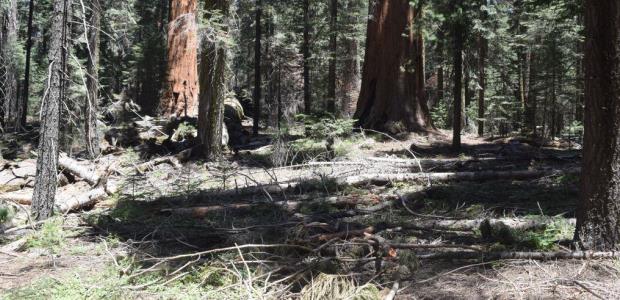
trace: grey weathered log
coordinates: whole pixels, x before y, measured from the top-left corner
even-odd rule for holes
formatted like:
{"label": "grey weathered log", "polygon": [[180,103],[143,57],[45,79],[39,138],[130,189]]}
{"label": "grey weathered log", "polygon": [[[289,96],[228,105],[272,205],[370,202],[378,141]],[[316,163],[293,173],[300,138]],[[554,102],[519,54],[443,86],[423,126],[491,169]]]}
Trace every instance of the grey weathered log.
{"label": "grey weathered log", "polygon": [[[530,230],[543,229],[552,224],[558,222],[558,218],[548,217],[539,217],[530,219],[522,218],[510,218],[488,219],[462,220],[433,220],[423,219],[412,221],[408,228],[429,230],[434,229],[438,230],[461,231],[471,231],[480,229],[480,227],[484,222],[488,221],[488,224],[494,228],[498,228],[501,226],[505,226],[511,229],[520,230]],[[571,219],[563,219],[570,225],[575,225],[577,221],[573,218]]]}
{"label": "grey weathered log", "polygon": [[415,181],[425,181],[429,180],[433,182],[460,181],[502,180],[510,179],[519,180],[538,178],[546,176],[565,174],[578,174],[581,169],[572,169],[565,171],[526,170],[512,171],[492,171],[470,172],[455,172],[433,173],[411,173],[389,174],[366,174],[362,175],[337,178],[338,184],[353,185],[367,183],[377,183],[379,184],[392,182]]}
{"label": "grey weathered log", "polygon": [[80,164],[75,160],[66,156],[67,155],[61,154],[58,163],[60,167],[73,174],[83,179],[92,186],[96,185],[100,182],[101,178],[97,173],[95,168],[90,168]]}
{"label": "grey weathered log", "polygon": [[109,196],[104,187],[97,187],[85,193],[81,193],[64,199],[60,196],[55,205],[55,210],[58,212],[64,213],[93,205]]}
{"label": "grey weathered log", "polygon": [[487,261],[504,260],[537,260],[546,261],[550,260],[571,259],[579,260],[588,259],[616,259],[620,258],[620,252],[613,252],[578,251],[538,252],[487,252],[465,251],[448,251],[444,252],[438,252],[426,254],[419,254],[415,256],[420,259],[452,259],[475,260]]}

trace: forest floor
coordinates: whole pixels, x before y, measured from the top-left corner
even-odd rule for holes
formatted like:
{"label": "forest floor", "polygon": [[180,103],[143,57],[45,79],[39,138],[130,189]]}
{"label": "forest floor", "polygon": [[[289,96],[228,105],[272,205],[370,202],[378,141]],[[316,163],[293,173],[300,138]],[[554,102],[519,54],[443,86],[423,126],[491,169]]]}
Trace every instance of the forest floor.
{"label": "forest floor", "polygon": [[[480,138],[466,135],[461,153],[451,152],[448,132],[424,136],[412,134],[393,139],[384,135],[359,133],[326,146],[325,141],[273,140],[268,134],[252,139],[246,148],[227,154],[227,159],[217,164],[185,159],[181,156],[163,156],[139,146],[114,149],[95,162],[76,161],[93,174],[106,174],[109,195],[81,209],[73,209],[41,225],[28,222],[28,194],[32,185],[32,146],[18,139],[29,140],[30,136],[13,136],[1,141],[5,160],[0,175],[0,205],[5,209],[0,237],[0,299],[80,298],[187,299],[201,298],[246,299],[620,299],[620,261],[613,259],[565,259],[570,250],[578,191],[580,152],[566,142],[543,143],[519,137]],[[66,182],[56,198],[67,198],[67,194],[84,194],[97,187],[64,170]]]}

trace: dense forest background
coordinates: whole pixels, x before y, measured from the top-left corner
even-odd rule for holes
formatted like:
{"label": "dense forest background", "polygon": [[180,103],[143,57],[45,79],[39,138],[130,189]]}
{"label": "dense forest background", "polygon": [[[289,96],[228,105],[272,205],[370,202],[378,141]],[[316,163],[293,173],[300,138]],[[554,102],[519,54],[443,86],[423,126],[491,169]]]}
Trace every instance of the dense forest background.
{"label": "dense forest background", "polygon": [[493,299],[620,299],[620,208],[620,4],[613,0],[0,0],[0,266],[0,299],[164,298],[281,299]]}

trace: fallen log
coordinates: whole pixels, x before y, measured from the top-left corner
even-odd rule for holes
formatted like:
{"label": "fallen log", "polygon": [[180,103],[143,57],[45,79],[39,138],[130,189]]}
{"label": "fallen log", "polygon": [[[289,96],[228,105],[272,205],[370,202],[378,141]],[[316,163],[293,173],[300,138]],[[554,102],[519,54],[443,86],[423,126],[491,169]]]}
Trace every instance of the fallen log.
{"label": "fallen log", "polygon": [[17,191],[16,191],[3,194],[0,194],[0,201],[6,201],[16,203],[23,205],[31,205],[32,201],[33,190],[31,189],[25,189]]}
{"label": "fallen log", "polygon": [[64,199],[62,198],[57,200],[55,206],[56,211],[59,212],[64,213],[76,210],[81,208],[86,207],[93,205],[107,197],[108,195],[104,187],[97,187],[85,193],[81,193]]}
{"label": "fallen log", "polygon": [[393,182],[412,181],[425,181],[429,180],[433,182],[458,181],[472,181],[495,180],[504,180],[509,179],[520,180],[537,178],[554,175],[563,174],[576,174],[580,173],[580,169],[573,169],[565,171],[524,170],[518,171],[492,171],[470,172],[456,172],[434,173],[412,173],[390,174],[368,174],[338,178],[336,180],[339,184],[348,185],[356,185],[365,183],[382,184]]}
{"label": "fallen log", "polygon": [[365,204],[376,201],[382,203],[366,208],[361,208],[360,211],[369,213],[374,212],[383,208],[387,205],[383,201],[389,197],[383,197],[379,199],[363,199],[352,197],[327,197],[325,198],[320,198],[307,201],[284,201],[268,202],[246,203],[242,203],[219,205],[196,207],[183,208],[163,209],[159,211],[165,213],[169,213],[177,215],[181,215],[190,216],[194,218],[201,218],[205,217],[210,213],[226,210],[240,210],[256,208],[260,206],[271,205],[280,207],[290,212],[297,211],[303,204],[327,204],[342,207],[354,207],[360,204]]}
{"label": "fallen log", "polygon": [[566,259],[571,260],[598,259],[616,259],[620,258],[620,252],[613,251],[609,252],[583,251],[577,251],[537,252],[486,252],[464,251],[447,251],[425,254],[419,254],[415,256],[419,259],[451,259],[474,260],[488,261],[507,260],[538,260],[542,261]]}
{"label": "fallen log", "polygon": [[176,169],[178,169],[182,167],[182,166],[176,157],[161,157],[138,165],[134,168],[139,174],[143,174],[147,172],[152,170],[155,166],[166,163],[171,165]]}
{"label": "fallen log", "polygon": [[61,154],[58,163],[60,167],[77,176],[84,180],[92,186],[96,186],[100,182],[101,178],[97,173],[94,168],[88,168],[80,164],[75,160],[66,156],[65,154]]}
{"label": "fallen log", "polygon": [[[484,224],[496,228],[505,227],[516,230],[532,230],[543,229],[559,220],[557,218],[547,217],[541,217],[535,219],[513,218],[487,219],[465,220],[426,220],[424,219],[412,221],[410,225],[406,226],[409,229],[459,231],[472,231],[480,229],[481,225]],[[571,225],[576,225],[576,219],[563,219]]]}

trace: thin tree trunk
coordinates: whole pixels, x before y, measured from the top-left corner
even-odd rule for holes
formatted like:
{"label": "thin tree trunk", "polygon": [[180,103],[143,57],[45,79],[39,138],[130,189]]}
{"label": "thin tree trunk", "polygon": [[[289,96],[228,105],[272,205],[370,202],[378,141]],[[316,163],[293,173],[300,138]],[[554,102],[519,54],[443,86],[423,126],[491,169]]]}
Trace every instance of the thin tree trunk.
{"label": "thin tree trunk", "polygon": [[4,109],[4,122],[6,126],[11,128],[16,131],[19,131],[21,127],[20,120],[21,122],[20,108],[18,96],[18,71],[16,49],[18,47],[17,40],[18,25],[17,4],[17,0],[8,0],[0,12],[0,32],[0,58],[2,59],[0,62],[0,98],[2,98]]}
{"label": "thin tree trunk", "polygon": [[423,76],[420,72],[423,68],[424,61],[422,49],[423,43],[421,34],[416,25],[422,7],[413,8],[407,0],[381,0],[370,7],[372,18],[368,21],[366,51],[363,70],[361,91],[356,113],[354,117],[359,120],[359,124],[363,127],[395,133],[406,131],[427,131],[433,129],[426,100],[423,96],[422,86]]}
{"label": "thin tree trunk", "polygon": [[486,81],[486,61],[488,49],[488,40],[481,35],[479,38],[479,60],[478,64],[479,78],[479,82],[480,88],[478,92],[478,134],[480,137],[484,136],[485,116],[485,103]]}
{"label": "thin tree trunk", "polygon": [[[198,126],[199,135],[203,148],[203,153],[208,159],[215,160],[220,158],[222,153],[222,138],[224,119],[224,100],[226,96],[226,83],[227,49],[224,41],[204,41],[203,49],[200,64],[200,88]],[[208,19],[217,13],[227,18],[229,11],[229,4],[228,0],[206,0],[205,7]],[[227,30],[227,25],[221,29]]]}
{"label": "thin tree trunk", "polygon": [[197,54],[198,42],[196,17],[198,0],[172,0],[171,3],[168,30],[168,41],[167,88],[161,101],[160,108],[164,116],[169,117],[181,117],[196,116],[198,108],[198,88]]}
{"label": "thin tree trunk", "polygon": [[336,113],[336,67],[337,45],[337,38],[338,30],[337,26],[338,6],[338,0],[330,0],[330,35],[329,44],[330,52],[328,72],[328,81],[327,104],[327,111],[335,115]]}
{"label": "thin tree trunk", "polygon": [[25,60],[25,69],[23,87],[23,91],[21,95],[22,98],[21,103],[21,123],[22,127],[25,127],[27,120],[27,115],[29,103],[30,83],[31,56],[33,44],[32,33],[33,35],[33,16],[35,7],[34,6],[34,0],[30,0],[29,5],[27,25],[26,57]]}
{"label": "thin tree trunk", "polygon": [[582,247],[589,250],[620,250],[620,174],[618,170],[620,166],[620,88],[618,77],[620,71],[620,45],[618,41],[620,37],[620,3],[615,0],[586,0],[585,5],[586,13],[585,17],[586,39],[585,64],[586,86],[585,135],[583,155],[582,198],[577,211],[577,228],[575,237]]}
{"label": "thin tree trunk", "polygon": [[261,52],[262,26],[261,22],[262,14],[262,0],[257,0],[256,4],[255,21],[255,27],[256,31],[255,35],[254,52],[255,56],[254,63],[254,77],[253,110],[253,133],[255,136],[259,134],[259,125],[261,113],[261,101],[262,85],[261,62]]}
{"label": "thin tree trunk", "polygon": [[436,52],[438,62],[437,63],[438,67],[437,68],[437,91],[436,98],[433,103],[429,105],[429,109],[440,103],[443,99],[445,94],[444,59],[445,37],[445,30],[443,26],[438,30],[437,36],[437,47]]}
{"label": "thin tree trunk", "polygon": [[463,98],[464,94],[463,83],[463,56],[464,38],[462,30],[462,24],[456,21],[453,25],[453,38],[454,44],[453,55],[454,79],[453,95],[454,99],[453,112],[453,138],[452,147],[454,151],[460,151],[461,147],[461,137],[463,114]]}
{"label": "thin tree trunk", "polygon": [[536,136],[537,132],[536,116],[537,112],[537,96],[536,89],[537,73],[536,56],[534,52],[532,51],[529,59],[530,63],[528,85],[528,93],[526,105],[525,110],[525,128],[530,135]]}
{"label": "thin tree trunk", "polygon": [[99,69],[99,61],[100,29],[102,8],[100,4],[100,0],[92,0],[91,14],[90,21],[90,26],[88,36],[89,43],[87,69],[88,74],[86,79],[88,92],[87,102],[85,106],[85,113],[86,119],[85,124],[86,143],[89,155],[93,159],[99,156],[101,152],[97,123],[98,117],[99,79],[98,73]]}
{"label": "thin tree trunk", "polygon": [[49,218],[52,214],[57,185],[57,170],[59,151],[60,104],[65,96],[65,78],[67,50],[67,22],[68,0],[54,0],[51,27],[51,37],[48,57],[50,64],[50,75],[48,81],[48,94],[42,101],[40,134],[39,141],[37,165],[32,207],[37,219],[41,220]]}
{"label": "thin tree trunk", "polygon": [[311,96],[310,67],[310,32],[311,28],[310,21],[310,7],[309,0],[303,0],[303,15],[304,20],[303,31],[303,42],[302,46],[303,62],[303,83],[304,105],[304,111],[307,115],[311,114],[312,110]]}
{"label": "thin tree trunk", "polygon": [[344,56],[343,65],[341,73],[342,83],[342,96],[341,115],[346,118],[352,117],[355,111],[360,90],[360,74],[359,43],[353,31],[356,24],[356,20],[354,16],[360,9],[359,5],[361,1],[355,0],[348,0],[346,3],[347,7],[346,12],[343,17],[345,21],[341,22],[346,29],[346,33],[343,37]]}

